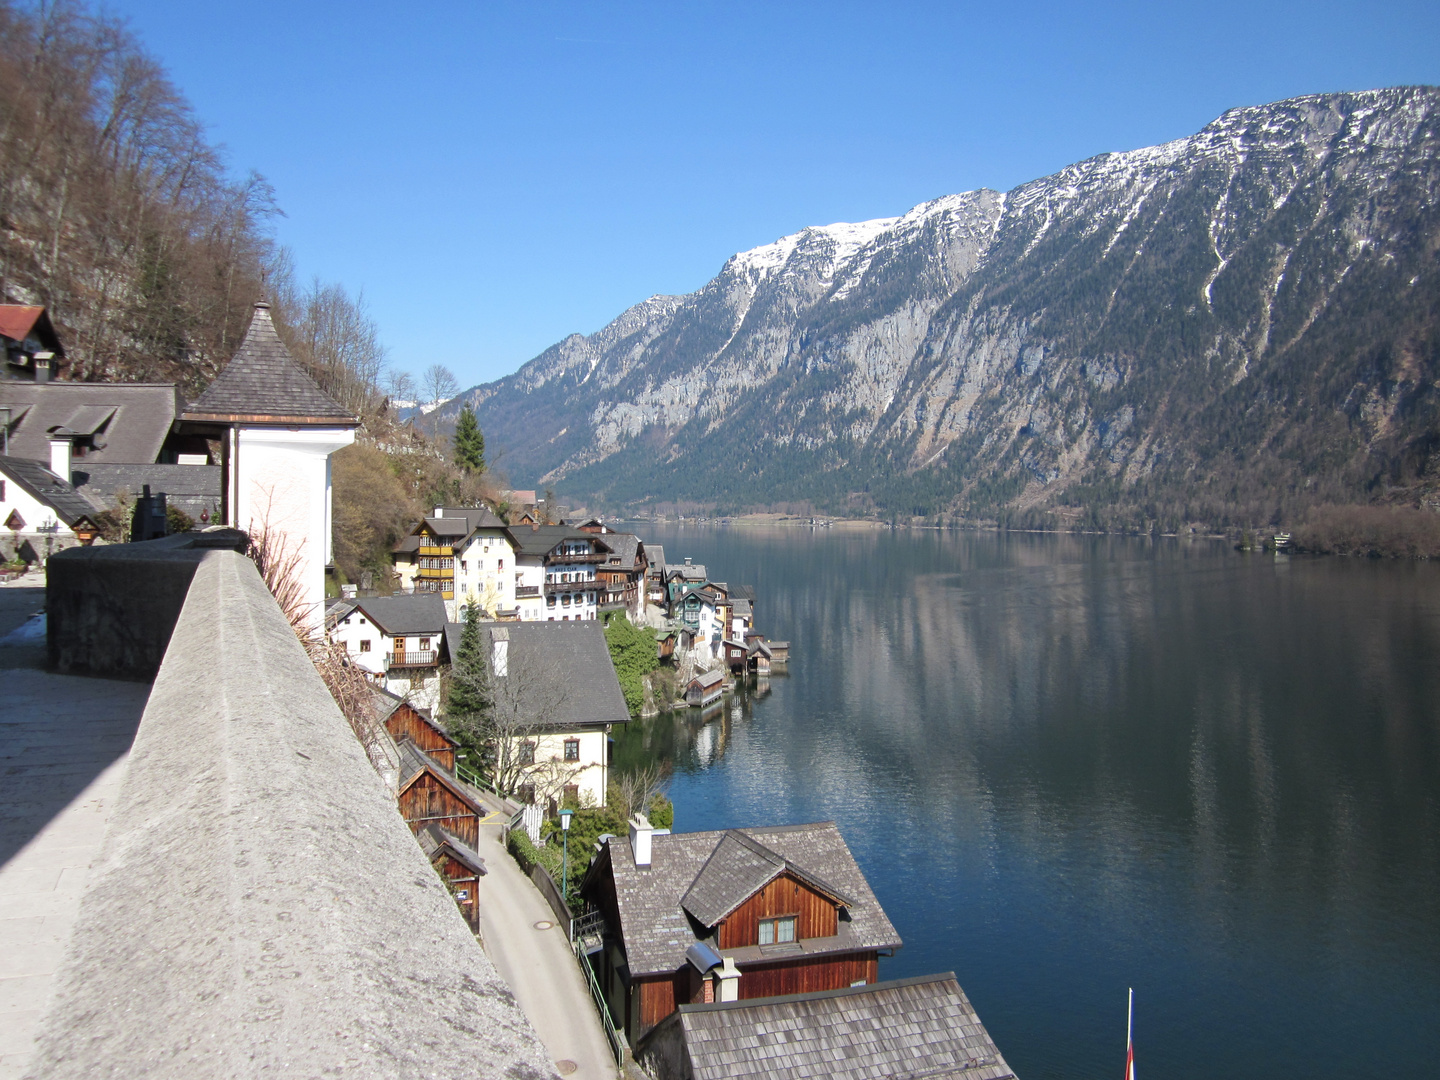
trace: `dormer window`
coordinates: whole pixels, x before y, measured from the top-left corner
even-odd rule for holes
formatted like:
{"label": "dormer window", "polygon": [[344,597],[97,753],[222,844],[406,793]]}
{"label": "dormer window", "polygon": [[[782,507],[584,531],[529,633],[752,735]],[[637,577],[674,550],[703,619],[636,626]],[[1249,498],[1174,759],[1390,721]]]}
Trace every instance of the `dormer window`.
{"label": "dormer window", "polygon": [[791,943],[795,941],[796,919],[793,915],[774,919],[764,919],[759,921],[759,945]]}

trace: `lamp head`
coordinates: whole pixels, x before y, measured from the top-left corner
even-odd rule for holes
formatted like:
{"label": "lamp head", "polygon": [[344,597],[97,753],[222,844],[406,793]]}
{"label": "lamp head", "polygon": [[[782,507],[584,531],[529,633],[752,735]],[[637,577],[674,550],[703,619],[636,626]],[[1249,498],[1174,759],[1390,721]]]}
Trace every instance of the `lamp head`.
{"label": "lamp head", "polygon": [[573,814],[573,810],[569,808],[560,809],[560,818],[562,830],[568,831],[570,827]]}

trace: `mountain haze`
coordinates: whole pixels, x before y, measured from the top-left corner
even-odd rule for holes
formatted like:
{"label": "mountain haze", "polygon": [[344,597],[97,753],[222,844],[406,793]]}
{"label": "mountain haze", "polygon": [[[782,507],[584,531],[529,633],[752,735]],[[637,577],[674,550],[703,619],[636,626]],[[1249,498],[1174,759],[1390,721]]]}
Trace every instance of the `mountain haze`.
{"label": "mountain haze", "polygon": [[726,512],[805,503],[822,511],[1115,524],[1258,521],[1311,501],[1422,500],[1439,485],[1437,379],[1440,375],[1440,88],[1419,87],[1306,97],[1229,111],[1196,134],[1161,146],[1095,157],[1004,193],[983,189],[928,201],[895,218],[809,228],[729,259],[714,279],[691,295],[650,297],[595,334],[565,338],[507,378],[466,391],[437,413],[444,422],[469,401],[513,481],[612,509],[681,504]]}

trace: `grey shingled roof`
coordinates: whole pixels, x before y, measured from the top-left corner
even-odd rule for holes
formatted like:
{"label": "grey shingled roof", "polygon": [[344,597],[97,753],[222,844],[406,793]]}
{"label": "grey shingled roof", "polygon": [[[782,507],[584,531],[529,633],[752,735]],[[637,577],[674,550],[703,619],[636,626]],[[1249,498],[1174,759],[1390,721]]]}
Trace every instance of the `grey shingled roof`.
{"label": "grey shingled roof", "polygon": [[436,823],[432,823],[418,833],[417,838],[427,857],[433,862],[437,855],[446,851],[477,875],[485,875],[487,872],[483,858],[472,848],[467,845],[459,838]]}
{"label": "grey shingled roof", "polygon": [[10,456],[50,461],[49,437],[51,428],[63,428],[93,436],[97,447],[73,462],[78,469],[94,464],[149,464],[157,461],[181,404],[175,384],[107,384],[70,382],[34,383],[0,380],[0,407],[11,409]]}
{"label": "grey shingled roof", "polygon": [[268,304],[258,303],[244,340],[229,364],[199,398],[186,409],[184,417],[191,420],[279,422],[333,426],[355,426],[357,419],[325,393],[291,356],[275,330]]}
{"label": "grey shingled roof", "polygon": [[467,521],[469,531],[480,528],[503,529],[507,527],[505,522],[487,507],[440,507],[444,519],[462,518]]}
{"label": "grey shingled roof", "polygon": [[717,668],[709,671],[699,672],[692,678],[692,682],[698,682],[703,689],[709,689],[724,681],[724,672]]}
{"label": "grey shingled roof", "polygon": [[88,457],[72,462],[72,476],[77,490],[98,508],[113,508],[117,506],[116,494],[123,489],[138,497],[148,484],[153,493],[165,493],[169,506],[175,506],[198,521],[202,511],[208,510],[214,519],[221,505],[222,471],[221,466],[161,464],[117,464],[95,463]]}
{"label": "grey shingled roof", "polygon": [[[586,879],[587,893],[596,874],[612,872],[627,961],[634,976],[674,971],[686,962],[685,950],[696,941],[709,939],[698,935],[681,902],[726,834],[722,830],[691,833],[659,834],[652,837],[652,865],[645,870],[635,868],[628,836],[609,839],[606,855],[596,861]],[[803,944],[805,954],[899,948],[902,942],[874,895],[834,822],[746,829],[739,831],[779,856],[807,880],[830,883],[823,891],[842,890],[850,920],[840,920],[840,933],[833,939],[812,939]],[[727,951],[737,953],[737,962],[762,960],[759,946]]]}
{"label": "grey shingled roof", "polygon": [[[24,458],[0,456],[0,473],[54,511],[56,518],[67,526],[71,526],[83,516],[92,517],[97,512],[89,501],[72,486],[60,478],[39,462]],[[27,529],[32,530],[42,522],[27,522]]]}
{"label": "grey shingled roof", "polygon": [[762,1078],[849,1080],[923,1077],[927,1080],[999,1080],[1014,1076],[951,972],[818,993],[682,1006],[673,1022],[681,1026],[695,1080],[741,1080]]}
{"label": "grey shingled roof", "polygon": [[611,554],[603,565],[608,567],[624,569],[628,571],[634,569],[641,546],[639,538],[633,534],[623,533],[606,533],[604,542],[611,548]]}
{"label": "grey shingled roof", "polygon": [[530,526],[509,526],[506,530],[518,554],[530,556],[546,556],[565,539],[591,540],[601,555],[609,551],[608,538],[585,532],[571,526],[553,525]]}
{"label": "grey shingled roof", "polygon": [[396,746],[400,757],[398,790],[403,791],[423,772],[427,770],[463,801],[474,813],[481,814],[481,808],[472,795],[462,787],[447,770],[436,762],[410,739],[402,738]]}
{"label": "grey shingled roof", "polygon": [[412,595],[400,595],[388,597],[368,597],[355,599],[355,606],[385,633],[391,636],[422,634],[436,636],[442,635],[447,619],[447,614],[443,598],[437,593],[417,593]]}
{"label": "grey shingled roof", "polygon": [[[534,686],[533,698],[552,707],[535,721],[541,726],[558,727],[627,723],[630,717],[605,640],[603,624],[597,620],[568,622],[507,622],[481,621],[482,645],[488,662],[492,649],[491,629],[504,630],[508,635],[508,678],[522,677]],[[464,623],[446,623],[446,637],[450,658],[457,657]]]}
{"label": "grey shingled roof", "polygon": [[664,547],[661,545],[647,545],[647,554],[651,570],[655,570],[663,576],[665,569],[665,558]]}
{"label": "grey shingled roof", "polygon": [[788,870],[821,892],[831,896],[843,904],[848,904],[849,898],[833,887],[738,830],[727,830],[681,901],[681,907],[706,927],[713,927],[769,882]]}

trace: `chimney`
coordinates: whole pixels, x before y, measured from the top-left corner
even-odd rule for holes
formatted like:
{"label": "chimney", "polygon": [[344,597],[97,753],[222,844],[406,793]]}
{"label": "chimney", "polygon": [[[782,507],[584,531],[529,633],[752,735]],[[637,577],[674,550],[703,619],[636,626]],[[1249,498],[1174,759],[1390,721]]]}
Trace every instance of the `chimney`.
{"label": "chimney", "polygon": [[645,814],[636,813],[629,822],[629,837],[636,868],[649,869],[652,861],[652,844],[653,828]]}
{"label": "chimney", "polygon": [[692,557],[684,557],[684,564],[689,567],[692,563]]}
{"label": "chimney", "polygon": [[50,437],[50,467],[53,472],[68,483],[72,480],[71,469],[72,443],[70,434],[53,433]]}
{"label": "chimney", "polygon": [[719,1001],[724,1002],[738,1001],[738,983],[741,973],[734,965],[733,957],[727,956],[723,958],[723,964],[715,972],[719,982]]}
{"label": "chimney", "polygon": [[508,628],[492,628],[492,672],[497,677],[504,677],[508,675]]}

